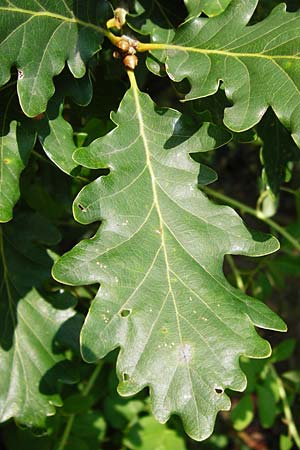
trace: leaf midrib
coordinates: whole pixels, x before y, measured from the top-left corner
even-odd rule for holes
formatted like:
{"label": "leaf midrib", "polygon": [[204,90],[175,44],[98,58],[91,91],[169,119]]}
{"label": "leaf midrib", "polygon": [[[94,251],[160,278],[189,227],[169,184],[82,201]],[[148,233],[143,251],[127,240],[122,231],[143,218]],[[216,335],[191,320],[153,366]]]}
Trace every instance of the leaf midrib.
{"label": "leaf midrib", "polygon": [[158,217],[159,221],[159,228],[161,239],[161,244],[163,251],[165,260],[167,276],[169,290],[173,299],[174,305],[180,337],[182,343],[182,338],[181,334],[179,321],[178,316],[178,311],[174,295],[172,288],[170,276],[170,266],[166,246],[164,232],[164,222],[162,214],[159,203],[155,176],[151,161],[151,153],[149,147],[147,138],[144,127],[144,121],[139,96],[139,92],[138,88],[136,84],[135,77],[133,72],[129,72],[129,76],[131,83],[135,103],[136,107],[137,115],[139,125],[140,135],[142,139],[144,147],[147,167],[150,175],[152,192],[153,196],[154,206],[157,212]]}
{"label": "leaf midrib", "polygon": [[[139,97],[139,91],[136,82],[134,72],[128,71],[128,74],[133,92],[137,113],[141,138],[142,138],[144,146],[147,164],[151,180],[151,184],[155,208],[158,215],[161,240],[161,246],[163,250],[166,268],[168,286],[168,290],[171,295],[173,302],[176,318],[179,339],[182,349],[184,345],[179,317],[180,315],[177,306],[175,297],[172,286],[170,274],[172,272],[170,268],[164,234],[164,222],[159,203],[155,176],[151,162],[151,153],[148,144],[148,142],[144,128],[144,124],[142,110]],[[191,392],[196,412],[198,429],[200,429],[200,425],[197,402],[195,396],[192,379],[190,371],[190,364],[187,362],[186,367],[191,389]],[[165,299],[166,302],[167,297]]]}
{"label": "leaf midrib", "polygon": [[257,58],[265,60],[300,60],[300,55],[269,55],[261,53],[239,52],[235,52],[223,50],[219,50],[202,48],[198,48],[180,45],[173,44],[155,43],[139,43],[137,47],[138,51],[145,52],[143,51],[164,50],[171,50],[180,51],[188,53],[197,53],[207,55],[217,55],[225,57],[244,58]]}
{"label": "leaf midrib", "polygon": [[107,31],[101,27],[89,22],[84,21],[74,16],[72,17],[68,17],[55,13],[48,11],[37,11],[14,7],[16,8],[6,7],[0,7],[0,11],[12,13],[17,13],[30,15],[34,17],[46,17],[65,22],[81,25],[85,27],[90,28],[102,34]]}
{"label": "leaf midrib", "polygon": [[[260,53],[236,52],[222,50],[206,49],[190,47],[186,47],[181,45],[160,43],[139,43],[137,47],[138,51],[159,50],[178,50],[193,53],[198,53],[206,55],[215,55],[235,57],[256,58],[269,60],[273,61],[275,59],[300,60],[300,55],[268,55]],[[56,13],[52,13],[48,11],[36,11],[22,8],[0,7],[0,11],[7,12],[25,14],[37,17],[48,17],[53,19],[71,23],[81,25],[85,27],[93,29],[99,33],[107,35],[108,31],[101,27],[89,22],[87,22],[76,17],[67,17]]]}
{"label": "leaf midrib", "polygon": [[[165,191],[162,188],[160,184],[156,179],[151,161],[151,152],[149,148],[148,141],[145,131],[142,109],[139,98],[139,91],[135,81],[134,74],[129,72],[129,76],[131,83],[136,107],[137,113],[137,117],[139,124],[140,133],[144,146],[146,158],[146,165],[148,168],[150,176],[153,195],[153,204],[157,212],[159,222],[161,241],[161,247],[163,250],[165,259],[169,291],[172,296],[174,304],[181,343],[183,343],[179,320],[180,314],[178,310],[172,286],[170,274],[174,274],[177,278],[179,276],[174,273],[170,266],[168,258],[167,247],[165,241],[165,228],[173,235],[174,239],[178,240],[167,224],[163,217],[160,207],[157,188],[159,187],[167,195]],[[227,288],[209,272],[205,266],[201,265],[202,269],[219,284],[225,289]],[[200,263],[188,252],[186,253],[198,264]],[[202,299],[200,300],[211,310],[208,304]],[[186,251],[183,246],[182,243],[178,242],[182,248]],[[169,196],[167,197],[173,201]],[[222,320],[218,317],[222,322]]]}

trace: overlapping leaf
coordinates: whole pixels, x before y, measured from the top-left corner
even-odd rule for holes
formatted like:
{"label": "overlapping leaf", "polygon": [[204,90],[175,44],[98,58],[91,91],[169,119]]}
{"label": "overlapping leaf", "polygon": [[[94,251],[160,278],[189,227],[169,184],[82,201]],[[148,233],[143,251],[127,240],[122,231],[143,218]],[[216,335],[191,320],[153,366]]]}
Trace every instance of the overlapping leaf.
{"label": "overlapping leaf", "polygon": [[85,64],[88,60],[99,48],[102,38],[100,23],[105,22],[109,3],[103,0],[99,3],[92,0],[68,0],[59,2],[44,0],[37,1],[17,0],[13,3],[8,0],[0,0],[0,85],[5,84],[9,79],[12,66],[17,68],[19,77],[18,82],[18,92],[21,106],[24,112],[31,117],[45,111],[48,99],[54,94],[53,77],[61,72],[66,61],[73,75],[78,78],[82,77],[86,71]]}
{"label": "overlapping leaf", "polygon": [[82,331],[82,351],[86,361],[94,361],[117,347],[121,347],[118,359],[119,392],[123,395],[132,395],[146,386],[150,387],[154,415],[164,423],[173,412],[182,417],[187,433],[196,439],[205,439],[211,432],[217,411],[229,409],[230,402],[224,390],[228,388],[239,390],[245,389],[246,379],[239,366],[239,356],[266,357],[270,352],[269,344],[256,334],[254,326],[282,330],[286,328],[281,320],[262,303],[239,292],[228,283],[222,271],[223,256],[227,253],[257,256],[277,250],[277,241],[269,236],[249,232],[237,214],[230,208],[212,204],[197,187],[198,164],[189,157],[190,152],[207,151],[225,142],[229,134],[214,126],[191,127],[179,113],[173,110],[158,109],[146,94],[141,94],[133,82],[113,119],[118,126],[106,136],[95,141],[88,148],[76,150],[75,155],[76,162],[92,168],[109,167],[111,172],[107,177],[100,178],[84,188],[74,202],[75,217],[83,224],[102,219],[102,224],[93,239],[82,241],[56,263],[53,271],[55,278],[65,283],[77,285],[101,282],[101,287],[91,307]]}
{"label": "overlapping leaf", "polygon": [[[135,4],[136,14],[127,15],[126,19],[129,26],[138,33],[149,35],[151,41],[168,43],[173,40],[175,32],[174,22],[176,22],[176,15],[177,11],[174,5],[170,10],[170,4],[167,0],[159,3],[155,0],[143,0],[141,1],[136,1]],[[149,70],[158,75],[165,75],[165,69],[162,63],[166,58],[166,52],[162,51],[154,57],[150,53],[146,61]]]}
{"label": "overlapping leaf", "polygon": [[203,12],[209,16],[215,16],[223,12],[232,0],[184,0],[187,9],[190,17],[195,17],[199,16]]}
{"label": "overlapping leaf", "polygon": [[152,417],[146,416],[138,421],[134,426],[129,429],[125,436],[123,441],[127,448],[133,450],[151,450],[155,449],[164,450],[186,450],[186,446],[183,437],[178,435],[175,430],[170,429],[165,425],[158,424]]}
{"label": "overlapping leaf", "polygon": [[54,245],[60,239],[57,231],[38,216],[19,216],[13,223],[0,226],[0,297],[0,323],[1,327],[0,344],[0,422],[13,417],[29,426],[42,426],[46,416],[56,413],[54,405],[61,405],[58,380],[69,382],[74,378],[67,366],[63,355],[56,344],[63,339],[64,334],[70,332],[74,313],[74,300],[64,293],[48,294],[43,291],[43,285],[49,278],[52,261],[40,244]]}
{"label": "overlapping leaf", "polygon": [[14,206],[20,195],[19,182],[20,174],[26,166],[32,149],[35,143],[37,131],[41,143],[48,157],[65,172],[74,174],[77,165],[71,157],[76,148],[73,139],[73,131],[71,125],[63,118],[63,96],[68,96],[80,104],[86,104],[90,101],[93,89],[88,75],[76,81],[70,74],[66,73],[60,80],[56,87],[56,93],[49,103],[45,114],[37,117],[31,123],[29,119],[24,119],[15,96],[8,88],[2,95],[3,106],[0,117],[0,222],[6,222],[12,219]]}
{"label": "overlapping leaf", "polygon": [[128,24],[135,30],[143,34],[148,34],[153,37],[154,32],[154,38],[159,36],[163,39],[169,41],[169,33],[172,33],[174,27],[174,23],[176,20],[177,12],[175,8],[170,8],[170,4],[168,1],[164,0],[158,3],[156,0],[138,0],[134,2],[136,13],[127,15],[126,19]]}
{"label": "overlapping leaf", "polygon": [[258,127],[258,133],[263,143],[261,153],[261,157],[263,165],[262,180],[262,193],[259,200],[259,205],[260,209],[265,216],[271,216],[275,214],[277,210],[279,201],[280,189],[283,183],[289,179],[290,175],[289,164],[293,161],[297,161],[300,159],[299,150],[292,140],[288,132],[270,111],[260,123]]}
{"label": "overlapping leaf", "polygon": [[[227,97],[232,100],[233,106],[225,110],[225,124],[231,129],[239,132],[250,128],[259,121],[270,105],[283,125],[290,130],[296,143],[300,146],[300,31],[300,12],[288,13],[284,4],[278,5],[265,20],[251,26],[247,25],[257,5],[258,0],[233,0],[222,15],[208,19],[197,18],[190,21],[184,26],[179,28],[172,44],[168,48],[167,70],[171,78],[177,81],[187,77],[191,84],[191,90],[186,98],[191,99],[211,95],[217,91],[220,81],[223,81]],[[157,49],[167,48],[163,45]]]}
{"label": "overlapping leaf", "polygon": [[26,165],[31,151],[35,142],[35,132],[24,123],[11,122],[8,130],[5,118],[2,122],[2,130],[0,136],[0,222],[6,222],[12,219],[13,212],[13,208],[20,195],[19,184],[19,176]]}
{"label": "overlapping leaf", "polygon": [[63,118],[64,99],[56,97],[50,100],[48,107],[40,123],[38,122],[39,138],[45,152],[50,159],[63,171],[69,174],[73,173],[78,164],[76,164],[72,158],[73,153],[76,148],[73,138],[73,130],[71,125]]}

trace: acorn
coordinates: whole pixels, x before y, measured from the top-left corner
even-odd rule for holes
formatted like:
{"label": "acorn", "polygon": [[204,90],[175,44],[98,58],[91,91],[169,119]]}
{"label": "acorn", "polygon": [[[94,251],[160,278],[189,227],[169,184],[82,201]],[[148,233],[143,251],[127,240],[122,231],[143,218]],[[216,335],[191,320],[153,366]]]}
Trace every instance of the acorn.
{"label": "acorn", "polygon": [[127,53],[130,55],[131,55],[136,53],[136,49],[132,46],[130,46]]}
{"label": "acorn", "polygon": [[126,22],[126,16],[128,12],[126,9],[122,8],[118,8],[114,11],[114,15],[115,25],[120,31]]}
{"label": "acorn", "polygon": [[121,57],[120,53],[119,52],[115,50],[114,52],[113,50],[113,57],[116,59],[120,59]]}
{"label": "acorn", "polygon": [[120,39],[122,40],[118,41],[117,46],[120,50],[121,52],[126,53],[127,53],[130,47],[130,45],[128,41],[124,39]]}
{"label": "acorn", "polygon": [[134,54],[130,55],[126,55],[123,60],[123,63],[127,69],[134,70],[136,67],[138,63],[138,59],[136,55]]}

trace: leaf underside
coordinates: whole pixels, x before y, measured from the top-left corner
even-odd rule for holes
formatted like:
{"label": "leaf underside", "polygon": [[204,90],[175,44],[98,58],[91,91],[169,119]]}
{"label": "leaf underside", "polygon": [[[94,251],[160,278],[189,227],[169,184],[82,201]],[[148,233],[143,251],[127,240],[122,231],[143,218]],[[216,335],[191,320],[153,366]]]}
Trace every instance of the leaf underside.
{"label": "leaf underside", "polygon": [[[66,62],[74,77],[79,78],[83,77],[86,71],[85,64],[94,53],[98,50],[103,38],[100,27],[95,25],[105,21],[107,1],[102,1],[100,5],[92,0],[67,0],[58,2],[45,0],[35,1],[17,0],[13,3],[8,0],[0,0],[0,86],[4,84],[10,79],[12,65],[18,70],[18,82],[17,86],[20,103],[25,114],[31,117],[35,116],[45,111],[48,100],[54,93],[53,77],[62,71]],[[95,23],[89,22],[92,17]]]}
{"label": "leaf underside", "polygon": [[38,123],[38,134],[42,147],[49,158],[64,172],[68,174],[73,173],[77,166],[77,165],[72,158],[72,155],[76,149],[76,148],[73,138],[73,130],[71,125],[63,118],[64,100],[61,98],[55,98],[55,97],[50,100],[44,116],[40,123]]}
{"label": "leaf underside", "polygon": [[1,281],[0,288],[1,301],[0,306],[0,370],[1,374],[0,385],[0,422],[5,421],[12,417],[28,426],[42,427],[46,416],[55,414],[55,405],[61,406],[61,401],[59,396],[58,381],[74,382],[74,375],[70,373],[64,356],[56,345],[58,341],[58,337],[63,335],[68,320],[71,320],[75,313],[73,309],[74,301],[70,296],[63,293],[47,293],[43,291],[43,285],[49,278],[52,261],[45,250],[41,247],[40,243],[51,245],[55,244],[60,239],[57,231],[38,216],[18,216],[12,224],[8,224],[0,226],[0,277]]}
{"label": "leaf underside", "polygon": [[83,78],[78,79],[74,79],[69,71],[65,71],[60,77],[56,84],[56,90],[55,94],[50,100],[47,106],[47,109],[40,119],[36,121],[36,126],[40,142],[45,152],[52,162],[58,166],[65,173],[74,175],[79,172],[77,165],[73,160],[72,156],[76,148],[73,137],[73,130],[71,125],[64,116],[64,98],[67,97],[77,104],[83,106],[87,106],[91,101],[93,94],[93,90],[90,78],[87,73]]}
{"label": "leaf underside", "polygon": [[177,111],[157,108],[146,94],[140,93],[134,83],[126,94],[117,113],[111,117],[118,126],[106,136],[95,141],[87,148],[76,150],[74,157],[76,162],[90,168],[110,167],[110,175],[97,179],[82,190],[74,201],[74,215],[79,222],[86,223],[101,220],[102,224],[93,239],[82,241],[56,263],[53,270],[54,277],[61,282],[74,285],[102,283],[82,329],[82,354],[87,361],[95,361],[117,347],[121,348],[117,364],[117,371],[120,382],[118,390],[124,396],[135,394],[146,386],[150,387],[154,415],[163,423],[174,413],[181,416],[188,434],[199,441],[211,434],[217,411],[230,409],[230,401],[224,390],[228,388],[240,391],[245,388],[246,379],[239,366],[239,355],[261,358],[270,355],[270,345],[256,333],[254,326],[285,331],[284,323],[262,303],[243,294],[228,284],[222,270],[223,257],[226,253],[259,256],[275,251],[278,247],[276,239],[266,235],[249,233],[239,216],[229,207],[213,205],[198,188],[197,180],[199,165],[190,158],[189,153],[212,150],[230,139],[227,132],[207,124],[191,132],[183,117]]}
{"label": "leaf underside", "polygon": [[258,0],[233,0],[221,15],[211,18],[196,18],[179,28],[172,43],[168,47],[166,64],[169,76],[177,82],[187,77],[192,87],[185,100],[208,96],[215,93],[222,80],[226,95],[233,102],[233,106],[225,110],[224,122],[231,130],[240,132],[250,128],[259,122],[270,105],[282,124],[290,130],[297,145],[300,145],[300,12],[287,13],[285,4],[278,5],[265,20],[251,26],[247,25],[258,3]]}

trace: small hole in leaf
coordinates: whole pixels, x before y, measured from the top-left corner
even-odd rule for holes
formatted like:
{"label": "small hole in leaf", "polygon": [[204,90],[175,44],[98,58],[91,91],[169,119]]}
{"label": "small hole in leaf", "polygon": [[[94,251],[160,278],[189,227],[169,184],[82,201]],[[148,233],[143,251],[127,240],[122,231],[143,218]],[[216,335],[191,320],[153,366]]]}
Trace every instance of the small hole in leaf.
{"label": "small hole in leaf", "polygon": [[78,207],[80,210],[85,212],[86,210],[84,206],[80,204],[78,204]]}
{"label": "small hole in leaf", "polygon": [[123,373],[122,376],[124,382],[128,381],[129,379],[129,374],[125,373]]}
{"label": "small hole in leaf", "polygon": [[120,313],[121,317],[125,318],[129,316],[131,314],[131,310],[127,309],[122,309]]}
{"label": "small hole in leaf", "polygon": [[215,388],[215,392],[219,395],[223,394],[224,390],[221,388]]}

